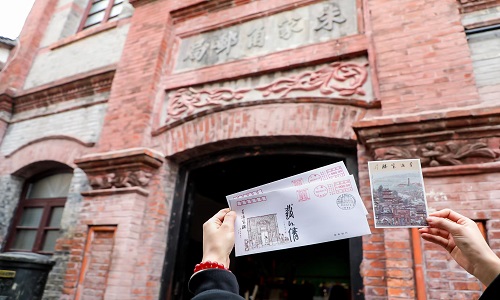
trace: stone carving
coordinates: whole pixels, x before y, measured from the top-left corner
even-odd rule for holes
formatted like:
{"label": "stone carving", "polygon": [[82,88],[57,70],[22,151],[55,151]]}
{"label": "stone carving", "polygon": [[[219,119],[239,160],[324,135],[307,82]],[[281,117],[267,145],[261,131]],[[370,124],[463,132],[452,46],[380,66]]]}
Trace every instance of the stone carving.
{"label": "stone carving", "polygon": [[332,31],[334,27],[334,23],[340,24],[346,22],[346,18],[344,18],[341,14],[341,13],[340,9],[338,5],[334,3],[328,3],[324,5],[323,13],[321,16],[317,18],[319,22],[317,26],[315,28],[316,31],[323,29],[330,31]]}
{"label": "stone carving", "polygon": [[289,40],[293,33],[297,33],[302,31],[304,28],[303,22],[301,22],[302,17],[298,17],[296,18],[286,19],[284,20],[280,23],[278,25],[279,30],[278,30],[280,39]]}
{"label": "stone carving", "polygon": [[191,46],[184,60],[197,61],[201,61],[204,56],[205,56],[207,52],[210,47],[210,45],[205,39],[201,39],[201,40],[196,42],[192,45]]}
{"label": "stone carving", "polygon": [[279,97],[286,97],[291,92],[296,90],[305,91],[310,91],[318,89],[324,95],[328,95],[336,92],[343,96],[351,96],[356,94],[361,95],[366,95],[362,87],[367,79],[367,72],[366,65],[361,65],[353,63],[349,63],[335,62],[325,67],[315,71],[306,71],[296,76],[292,76],[287,78],[279,78],[270,84],[262,86],[256,88],[256,90],[262,91],[264,97],[274,94],[282,93]]}
{"label": "stone carving", "polygon": [[118,172],[91,176],[89,176],[89,182],[93,189],[107,189],[114,188],[137,187],[143,187],[147,186],[153,174],[142,170],[129,171],[123,170],[116,171]]}
{"label": "stone carving", "polygon": [[323,42],[339,39],[359,33],[357,21],[358,14],[357,1],[335,1],[322,0],[306,5],[296,7],[290,3],[289,9],[275,14],[267,15],[229,26],[221,26],[216,29],[196,34],[181,34],[174,72],[191,70],[246,58],[259,56]]}
{"label": "stone carving", "polygon": [[476,157],[495,159],[500,156],[499,152],[488,148],[487,144],[480,142],[469,144],[461,144],[453,141],[442,145],[434,143],[428,143],[422,146],[418,147],[403,148],[403,147],[390,147],[381,158],[382,160],[416,158],[420,158],[422,165],[433,167],[445,165],[459,165],[463,164],[463,160],[467,158]]}
{"label": "stone carving", "polygon": [[171,96],[168,102],[167,113],[167,120],[177,120],[186,115],[190,115],[198,108],[210,106],[217,106],[230,101],[242,99],[245,93],[251,90],[249,89],[244,89],[234,90],[225,88],[221,89],[206,90],[208,89],[197,90],[193,88],[181,88],[175,92],[175,94]]}
{"label": "stone carving", "polygon": [[260,47],[260,48],[264,47],[265,41],[265,29],[266,28],[262,27],[261,28],[257,28],[253,30],[247,35],[248,39],[247,48],[250,49],[256,47]]}
{"label": "stone carving", "polygon": [[233,47],[237,44],[239,40],[238,36],[238,32],[232,31],[229,30],[221,34],[218,38],[214,40],[212,48],[214,49],[217,55],[221,55],[220,54],[228,56],[230,52],[232,47]]}

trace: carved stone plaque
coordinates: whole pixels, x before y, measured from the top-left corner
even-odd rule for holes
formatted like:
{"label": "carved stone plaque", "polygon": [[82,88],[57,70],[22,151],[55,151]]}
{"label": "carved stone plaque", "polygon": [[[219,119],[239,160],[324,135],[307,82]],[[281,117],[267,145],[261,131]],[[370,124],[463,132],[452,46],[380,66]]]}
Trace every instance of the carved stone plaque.
{"label": "carved stone plaque", "polygon": [[252,102],[282,101],[302,99],[327,101],[334,100],[341,101],[347,104],[354,102],[358,105],[362,103],[369,104],[374,100],[372,89],[368,64],[366,57],[359,58],[300,68],[288,71],[276,72],[263,75],[222,82],[182,88],[173,90],[167,92],[163,123],[167,126],[194,115],[211,110],[221,110],[223,106],[236,105],[247,105]]}
{"label": "carved stone plaque", "polygon": [[250,21],[237,25],[192,36],[182,39],[177,56],[175,72],[191,70],[207,66],[214,65],[245,58],[263,55],[279,51],[336,39],[358,33],[356,0],[330,0],[321,2]]}

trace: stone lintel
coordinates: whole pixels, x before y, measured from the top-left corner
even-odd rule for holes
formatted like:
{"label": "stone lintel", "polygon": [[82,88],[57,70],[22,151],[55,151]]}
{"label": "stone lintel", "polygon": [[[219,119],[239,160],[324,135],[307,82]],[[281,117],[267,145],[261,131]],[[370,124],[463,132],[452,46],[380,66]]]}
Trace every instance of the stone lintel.
{"label": "stone lintel", "polygon": [[[439,167],[469,165],[463,172],[469,173],[476,169],[478,165],[500,161],[500,139],[497,134],[500,129],[500,109],[491,107],[476,108],[471,109],[428,113],[429,114],[391,116],[358,121],[353,126],[359,140],[376,160],[404,159],[409,158],[420,158],[423,167]],[[446,174],[446,171],[435,173],[438,174]]]}
{"label": "stone lintel", "polygon": [[79,159],[75,160],[75,164],[86,172],[89,178],[89,182],[94,190],[86,193],[87,196],[106,195],[120,193],[137,192],[140,194],[147,195],[146,188],[156,169],[160,167],[164,160],[162,154],[154,150],[146,148],[134,148],[87,155]]}

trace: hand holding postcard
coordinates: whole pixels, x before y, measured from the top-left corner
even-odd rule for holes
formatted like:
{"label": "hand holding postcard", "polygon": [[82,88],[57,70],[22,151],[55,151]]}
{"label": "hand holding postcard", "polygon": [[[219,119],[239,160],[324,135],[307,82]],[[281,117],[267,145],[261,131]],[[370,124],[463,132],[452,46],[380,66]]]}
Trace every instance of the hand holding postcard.
{"label": "hand holding postcard", "polygon": [[297,247],[365,235],[371,233],[366,217],[365,208],[362,200],[359,195],[353,175],[336,179],[330,179],[284,189],[275,190],[229,200],[230,206],[238,215],[235,225],[235,255],[239,256],[282,249]]}
{"label": "hand holding postcard", "polygon": [[370,180],[375,224],[375,228],[397,228],[420,227],[427,226],[426,218],[428,214],[427,204],[422,173],[421,167],[419,159],[407,159],[405,160],[373,161],[368,162]]}

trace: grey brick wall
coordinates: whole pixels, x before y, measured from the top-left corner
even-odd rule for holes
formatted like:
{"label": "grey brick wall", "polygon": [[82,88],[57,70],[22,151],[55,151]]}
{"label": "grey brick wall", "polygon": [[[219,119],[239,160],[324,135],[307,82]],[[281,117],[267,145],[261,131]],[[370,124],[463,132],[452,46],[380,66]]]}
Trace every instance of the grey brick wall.
{"label": "grey brick wall", "polygon": [[20,178],[14,176],[8,175],[0,176],[0,245],[1,245],[0,249],[4,250],[8,230],[13,216],[19,200],[24,180]]}
{"label": "grey brick wall", "polygon": [[25,81],[24,89],[28,89],[72,76],[117,63],[120,58],[128,31],[130,25],[124,25],[87,37],[53,50],[40,53],[36,58]]}
{"label": "grey brick wall", "polygon": [[78,139],[83,142],[90,143],[97,142],[102,128],[107,105],[105,103],[84,108],[77,109],[50,115],[31,119],[10,124],[0,147],[0,152],[5,155],[11,154],[13,151],[30,142],[44,137],[57,136],[66,136]]}

